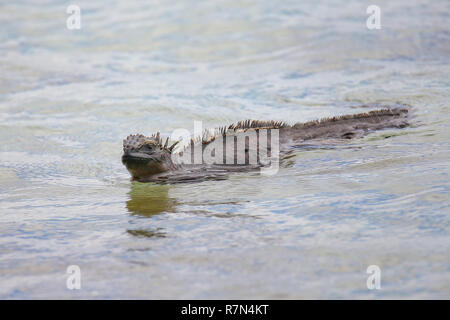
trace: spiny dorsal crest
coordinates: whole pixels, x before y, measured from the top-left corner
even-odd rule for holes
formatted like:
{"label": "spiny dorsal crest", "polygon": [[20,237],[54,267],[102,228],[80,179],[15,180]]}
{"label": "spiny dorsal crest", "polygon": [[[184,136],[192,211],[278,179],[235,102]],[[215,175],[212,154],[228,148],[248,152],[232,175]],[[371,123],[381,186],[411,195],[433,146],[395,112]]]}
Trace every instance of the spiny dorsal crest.
{"label": "spiny dorsal crest", "polygon": [[301,127],[307,128],[317,126],[325,125],[329,123],[340,121],[358,119],[366,119],[364,118],[373,119],[378,117],[389,116],[398,116],[402,114],[408,114],[408,109],[404,108],[397,108],[393,109],[389,108],[384,108],[386,109],[375,110],[364,113],[346,115],[323,118],[319,120],[314,120],[303,123],[298,123],[294,125],[294,128],[303,128]]}
{"label": "spiny dorsal crest", "polygon": [[230,129],[236,130],[241,129],[249,129],[253,128],[258,129],[278,129],[283,128],[288,126],[285,122],[281,121],[267,120],[269,121],[261,120],[243,120],[245,121],[240,121],[236,124],[232,124],[227,128]]}
{"label": "spiny dorsal crest", "polygon": [[[190,139],[191,143],[199,143],[206,144],[214,141],[217,137],[238,132],[241,130],[245,131],[249,129],[277,129],[289,126],[285,122],[269,120],[270,121],[254,120],[244,120],[228,126],[225,126],[214,129],[205,129],[201,136]],[[125,139],[123,141],[123,147],[124,151],[128,151],[137,150],[145,144],[151,143],[170,152],[174,150],[175,146],[181,142],[176,140],[171,146],[168,146],[169,139],[167,136],[164,145],[159,131],[148,137],[141,134],[130,135]]]}
{"label": "spiny dorsal crest", "polygon": [[265,129],[278,129],[283,128],[289,126],[284,122],[280,121],[268,120],[269,121],[261,120],[249,120],[240,121],[235,124],[230,125],[221,127],[211,130],[208,129],[204,131],[203,135],[201,140],[204,145],[210,142],[215,140],[219,136],[224,136],[235,133],[241,131],[246,131],[250,129],[256,129],[254,130]]}

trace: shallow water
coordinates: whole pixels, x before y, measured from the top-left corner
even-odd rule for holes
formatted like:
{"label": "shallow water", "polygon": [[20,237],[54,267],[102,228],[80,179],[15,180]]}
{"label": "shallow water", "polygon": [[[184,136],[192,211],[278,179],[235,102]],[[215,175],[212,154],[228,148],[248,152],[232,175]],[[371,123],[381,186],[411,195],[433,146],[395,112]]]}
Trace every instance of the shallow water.
{"label": "shallow water", "polygon": [[[368,31],[366,24],[368,3],[359,1],[269,1],[155,1],[144,4],[140,1],[109,1],[107,6],[87,1],[77,0],[82,12],[82,29],[66,30],[66,1],[17,1],[0,4],[0,298],[419,298],[450,298],[449,140],[450,96],[450,6],[448,1],[379,1],[382,29]],[[328,116],[365,111],[360,104],[397,103],[409,105],[414,114],[413,125],[403,130],[385,130],[335,147],[300,150],[272,177],[240,172],[226,180],[192,184],[164,185],[132,183],[120,160],[122,139],[130,133],[150,134],[159,129],[166,136],[179,126],[192,130],[194,120],[202,121],[205,127],[215,127],[247,118],[304,121]],[[81,290],[67,290],[67,266],[78,265],[81,270]],[[367,266],[378,265],[381,270],[381,290],[367,290]]]}

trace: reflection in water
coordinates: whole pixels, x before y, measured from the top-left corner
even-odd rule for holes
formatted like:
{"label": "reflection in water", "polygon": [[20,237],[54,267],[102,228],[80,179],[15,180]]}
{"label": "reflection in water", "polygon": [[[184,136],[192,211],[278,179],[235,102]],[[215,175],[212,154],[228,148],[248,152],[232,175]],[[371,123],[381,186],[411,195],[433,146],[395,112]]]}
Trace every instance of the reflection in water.
{"label": "reflection in water", "polygon": [[137,229],[133,230],[127,230],[127,233],[131,235],[139,237],[154,238],[162,238],[166,237],[166,233],[159,230],[162,230],[162,228],[157,228],[154,230]]}
{"label": "reflection in water", "polygon": [[[131,184],[131,189],[129,193],[130,197],[126,204],[127,209],[131,215],[139,215],[148,218],[164,212],[175,212],[175,199],[169,198],[168,193],[170,186],[166,185],[159,185],[135,182]],[[162,238],[166,237],[166,233],[162,231],[162,228],[157,228],[155,229],[131,229],[127,230],[128,234],[138,237],[153,238]]]}
{"label": "reflection in water", "polygon": [[174,199],[168,197],[168,193],[170,186],[166,185],[158,185],[134,182],[131,186],[130,194],[130,200],[127,201],[126,206],[130,214],[148,217],[164,212],[174,212],[176,204]]}

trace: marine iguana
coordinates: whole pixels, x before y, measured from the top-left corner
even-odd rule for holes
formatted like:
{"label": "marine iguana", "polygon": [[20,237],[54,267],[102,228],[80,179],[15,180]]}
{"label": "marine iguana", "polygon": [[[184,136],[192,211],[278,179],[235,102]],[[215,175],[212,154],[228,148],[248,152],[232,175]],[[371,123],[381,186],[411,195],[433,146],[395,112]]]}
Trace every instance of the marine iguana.
{"label": "marine iguana", "polygon": [[[289,156],[292,151],[302,146],[314,144],[334,143],[363,136],[373,131],[388,128],[403,128],[409,125],[408,120],[408,109],[404,107],[386,107],[365,113],[352,114],[328,118],[290,125],[284,122],[272,121],[249,120],[243,121],[213,130],[205,130],[202,136],[192,140],[183,148],[176,148],[180,141],[176,141],[169,146],[167,137],[164,144],[159,132],[148,137],[141,134],[129,135],[123,142],[123,152],[122,161],[132,176],[132,180],[143,182],[175,183],[196,181],[225,179],[232,172],[247,171],[264,168],[270,163],[269,159],[282,161]],[[199,151],[200,156],[194,152]]]}

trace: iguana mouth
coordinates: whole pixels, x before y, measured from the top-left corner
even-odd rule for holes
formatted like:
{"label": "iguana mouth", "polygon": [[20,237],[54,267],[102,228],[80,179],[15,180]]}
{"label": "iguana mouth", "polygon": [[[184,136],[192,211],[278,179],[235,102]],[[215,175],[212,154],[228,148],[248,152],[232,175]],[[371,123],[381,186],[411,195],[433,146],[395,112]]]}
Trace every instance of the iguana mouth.
{"label": "iguana mouth", "polygon": [[159,157],[157,157],[143,153],[137,152],[129,152],[131,153],[127,153],[122,156],[122,162],[133,161],[143,162],[152,161],[161,161]]}

